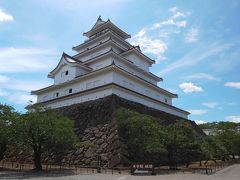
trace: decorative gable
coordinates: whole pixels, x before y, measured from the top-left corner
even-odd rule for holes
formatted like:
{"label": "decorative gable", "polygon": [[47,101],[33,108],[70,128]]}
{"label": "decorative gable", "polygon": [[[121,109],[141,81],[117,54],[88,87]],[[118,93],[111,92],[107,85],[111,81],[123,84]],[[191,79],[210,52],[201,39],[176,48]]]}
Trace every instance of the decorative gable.
{"label": "decorative gable", "polygon": [[82,62],[70,56],[65,53],[63,53],[61,58],[58,64],[47,76],[54,79],[54,84],[59,84],[73,79],[78,76],[83,75],[92,70],[91,68],[87,66],[82,64]]}

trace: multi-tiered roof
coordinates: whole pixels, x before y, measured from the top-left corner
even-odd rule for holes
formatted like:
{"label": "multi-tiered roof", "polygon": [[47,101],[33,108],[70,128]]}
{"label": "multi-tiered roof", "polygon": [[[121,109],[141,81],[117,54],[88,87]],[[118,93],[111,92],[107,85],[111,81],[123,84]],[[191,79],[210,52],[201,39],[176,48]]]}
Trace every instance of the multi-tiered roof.
{"label": "multi-tiered roof", "polygon": [[[143,94],[132,89],[127,88],[128,92],[133,92],[144,98],[148,98],[150,101],[154,101],[163,105],[169,108],[174,109],[184,114],[189,114],[185,111],[172,106],[171,102],[171,98],[175,98],[178,96],[170,92],[157,86],[157,83],[163,79],[149,72],[149,68],[156,62],[142,53],[140,47],[131,45],[126,39],[130,38],[131,36],[113,24],[110,20],[104,21],[99,17],[94,25],[88,32],[82,34],[88,38],[81,44],[73,47],[72,49],[78,53],[73,56],[63,53],[59,63],[47,76],[55,80],[54,85],[32,92],[34,94],[43,94],[78,82],[81,83],[82,79],[86,77],[86,78],[102,72],[111,70],[120,73],[129,78],[139,83],[144,85],[144,87],[148,87],[161,96],[161,93],[165,99],[158,100],[156,97],[150,97],[147,93]],[[56,81],[59,77],[59,73],[66,65],[69,67],[75,68],[76,73],[71,77],[61,79]],[[67,97],[67,96],[58,97],[43,102],[50,102]],[[112,81],[111,84],[124,88],[121,84]],[[101,65],[100,62],[104,62]],[[107,84],[103,85],[107,87]],[[79,90],[78,94],[81,93]]]}

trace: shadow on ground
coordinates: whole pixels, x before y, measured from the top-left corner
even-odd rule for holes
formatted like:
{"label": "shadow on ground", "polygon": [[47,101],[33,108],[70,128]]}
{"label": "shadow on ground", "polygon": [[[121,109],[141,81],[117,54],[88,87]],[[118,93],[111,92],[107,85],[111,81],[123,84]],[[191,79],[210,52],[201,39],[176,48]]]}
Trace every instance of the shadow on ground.
{"label": "shadow on ground", "polygon": [[45,171],[38,172],[34,171],[20,171],[2,170],[0,168],[0,179],[25,179],[38,178],[40,179],[46,177],[57,177],[70,176],[74,175],[74,172],[70,171],[53,171],[49,172]]}

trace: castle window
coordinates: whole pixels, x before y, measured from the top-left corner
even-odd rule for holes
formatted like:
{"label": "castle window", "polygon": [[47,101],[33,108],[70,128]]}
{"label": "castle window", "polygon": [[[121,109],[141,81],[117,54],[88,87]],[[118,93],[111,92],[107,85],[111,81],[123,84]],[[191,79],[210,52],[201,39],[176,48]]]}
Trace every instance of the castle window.
{"label": "castle window", "polygon": [[165,99],[165,103],[167,103],[168,102],[166,98]]}
{"label": "castle window", "polygon": [[72,89],[69,89],[69,94],[72,93]]}
{"label": "castle window", "polygon": [[65,75],[68,75],[68,71],[65,71]]}
{"label": "castle window", "polygon": [[57,98],[59,95],[58,91],[55,95]]}

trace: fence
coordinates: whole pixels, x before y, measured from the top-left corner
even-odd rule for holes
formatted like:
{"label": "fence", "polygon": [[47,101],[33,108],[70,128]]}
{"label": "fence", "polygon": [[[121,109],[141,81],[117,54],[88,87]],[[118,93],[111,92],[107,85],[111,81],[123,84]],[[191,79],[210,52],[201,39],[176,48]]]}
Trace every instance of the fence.
{"label": "fence", "polygon": [[[71,172],[74,174],[92,174],[99,173],[99,169],[98,167],[88,166],[72,166],[64,165],[66,166],[61,165],[49,164],[43,164],[42,167],[43,170],[47,172],[55,172],[53,171],[62,172]],[[13,170],[22,171],[34,169],[34,165],[32,164],[25,163],[9,162],[5,161],[1,161],[0,164],[0,168],[9,169]],[[129,174],[130,172],[129,168],[101,168],[100,171],[101,173],[110,174]]]}
{"label": "fence", "polygon": [[[169,166],[164,166],[156,167],[154,171],[158,174],[166,173],[183,172],[183,173],[187,172],[196,173],[207,174],[211,174],[215,172],[224,168],[225,167],[238,162],[236,161],[230,161],[224,162],[220,161],[222,162],[217,162],[213,164],[207,165],[202,165],[202,166],[191,164],[188,168],[182,167],[181,166],[177,168],[179,170],[173,171],[169,170]],[[61,172],[70,172],[74,174],[92,174],[99,173],[99,171],[98,167],[88,166],[81,166],[65,165],[47,164],[43,164],[42,167],[46,172],[56,172],[54,171]],[[5,161],[1,161],[0,164],[0,168],[15,170],[19,171],[30,170],[34,168],[34,164],[25,163],[9,162]],[[130,168],[126,167],[124,168],[101,168],[101,173],[110,174],[130,174]]]}

